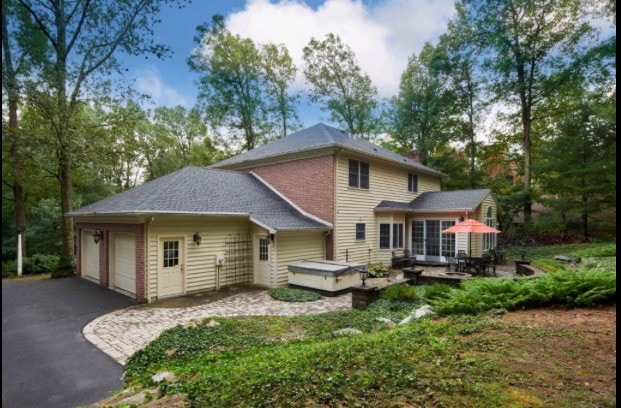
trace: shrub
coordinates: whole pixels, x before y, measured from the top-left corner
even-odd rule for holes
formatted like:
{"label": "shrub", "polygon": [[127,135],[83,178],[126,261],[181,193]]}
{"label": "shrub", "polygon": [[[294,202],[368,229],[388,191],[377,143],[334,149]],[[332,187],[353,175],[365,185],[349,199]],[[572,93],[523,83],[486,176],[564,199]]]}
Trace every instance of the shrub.
{"label": "shrub", "polygon": [[23,259],[23,274],[34,274],[47,273],[52,271],[59,262],[60,257],[56,255],[34,254],[33,256],[27,257]]}
{"label": "shrub", "polygon": [[553,271],[534,279],[520,279],[516,280],[500,279],[474,279],[463,282],[461,289],[449,292],[446,297],[441,297],[430,301],[436,311],[440,314],[474,314],[493,309],[501,309],[513,310],[519,307],[530,307],[550,305],[585,306],[591,306],[596,304],[612,302],[616,301],[616,273],[614,269],[616,261],[613,266],[606,264],[606,268],[581,268],[578,272],[564,268]]}
{"label": "shrub", "polygon": [[56,264],[51,273],[51,277],[52,279],[68,277],[75,275],[75,265],[71,260],[61,256]]}
{"label": "shrub", "polygon": [[397,285],[392,285],[385,288],[380,292],[379,297],[385,299],[399,301],[412,301],[418,299],[417,287],[405,284],[395,284]]}
{"label": "shrub", "polygon": [[273,299],[289,302],[302,302],[315,301],[321,299],[321,295],[315,292],[304,290],[299,289],[283,288],[273,288],[268,291],[270,295]]}
{"label": "shrub", "polygon": [[448,297],[450,292],[455,289],[448,284],[437,283],[439,284],[428,285],[424,287],[423,291],[422,296],[425,300],[430,301],[434,300]]}
{"label": "shrub", "polygon": [[611,244],[603,245],[592,248],[589,248],[573,252],[569,255],[576,257],[586,258],[593,257],[612,257],[616,256],[616,242]]}
{"label": "shrub", "polygon": [[389,272],[389,268],[380,262],[376,263],[371,263],[367,264],[367,266],[368,276],[374,278],[383,277],[388,276]]}
{"label": "shrub", "polygon": [[15,276],[17,272],[16,262],[12,260],[9,260],[2,263],[2,278],[6,277]]}

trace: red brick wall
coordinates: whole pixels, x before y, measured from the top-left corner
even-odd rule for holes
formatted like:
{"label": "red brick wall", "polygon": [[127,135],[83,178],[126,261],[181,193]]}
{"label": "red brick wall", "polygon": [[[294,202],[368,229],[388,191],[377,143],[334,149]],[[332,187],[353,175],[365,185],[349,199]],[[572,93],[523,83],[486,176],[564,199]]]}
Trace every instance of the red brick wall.
{"label": "red brick wall", "polygon": [[135,293],[136,299],[140,302],[146,301],[145,251],[144,224],[118,224],[96,223],[77,223],[77,238],[76,265],[76,275],[81,277],[81,234],[83,229],[95,230],[98,229],[103,231],[103,238],[99,243],[99,263],[100,271],[99,284],[107,288],[109,284],[109,249],[110,243],[109,238],[111,232],[135,233],[136,271],[136,286]]}
{"label": "red brick wall", "polygon": [[[260,166],[242,170],[248,172],[252,171],[269,183],[281,193],[305,211],[324,220],[333,224],[335,216],[334,202],[335,192],[335,182],[334,175],[335,167],[333,154],[322,156]],[[333,259],[333,238],[331,233],[326,240],[326,259]]]}

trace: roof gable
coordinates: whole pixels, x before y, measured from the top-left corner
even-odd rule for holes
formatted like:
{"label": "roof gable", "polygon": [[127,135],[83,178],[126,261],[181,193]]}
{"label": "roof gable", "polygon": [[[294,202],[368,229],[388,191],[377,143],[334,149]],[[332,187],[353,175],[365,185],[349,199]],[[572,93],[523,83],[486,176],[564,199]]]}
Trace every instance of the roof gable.
{"label": "roof gable", "polygon": [[445,176],[437,171],[382,147],[359,138],[353,138],[342,130],[320,123],[272,141],[266,144],[222,161],[211,166],[215,168],[238,168],[245,164],[252,164],[258,161],[274,159],[280,156],[325,148],[340,148],[415,169],[421,172],[439,177]]}

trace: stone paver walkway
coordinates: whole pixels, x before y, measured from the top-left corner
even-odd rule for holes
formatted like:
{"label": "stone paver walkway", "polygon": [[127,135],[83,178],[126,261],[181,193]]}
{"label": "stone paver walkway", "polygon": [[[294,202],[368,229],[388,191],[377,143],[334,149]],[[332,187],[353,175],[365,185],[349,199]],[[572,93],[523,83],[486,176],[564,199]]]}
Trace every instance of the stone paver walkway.
{"label": "stone paver walkway", "polygon": [[321,313],[330,311],[345,310],[351,308],[352,302],[350,293],[331,298],[327,297],[313,302],[302,302],[298,303],[278,301],[270,297],[267,291],[261,290],[232,295],[219,301],[198,306],[178,308],[160,308],[145,306],[134,307],[117,311],[97,318],[84,327],[83,332],[85,338],[114,359],[124,365],[126,361],[133,353],[142,348],[155,339],[165,330],[194,319],[201,319],[207,317],[244,316],[275,315],[284,316]]}

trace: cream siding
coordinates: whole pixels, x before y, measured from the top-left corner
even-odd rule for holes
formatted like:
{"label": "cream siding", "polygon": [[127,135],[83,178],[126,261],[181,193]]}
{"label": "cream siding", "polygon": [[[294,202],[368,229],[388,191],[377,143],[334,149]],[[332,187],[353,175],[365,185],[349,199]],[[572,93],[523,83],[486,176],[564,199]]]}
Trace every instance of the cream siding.
{"label": "cream siding", "polygon": [[[184,261],[185,287],[186,293],[216,289],[216,253],[225,253],[225,239],[228,234],[248,234],[250,230],[250,223],[246,218],[222,217],[162,218],[155,217],[148,225],[147,263],[148,267],[148,292],[151,299],[157,296],[158,258],[158,245],[160,237],[176,237],[185,236]],[[193,240],[194,232],[199,232],[202,238],[200,246],[196,245]]]}
{"label": "cream siding", "polygon": [[276,234],[275,240],[276,254],[277,252],[276,263],[276,272],[274,282],[274,286],[286,286],[289,282],[288,264],[304,260],[319,259],[324,259],[324,232],[283,231]]}
{"label": "cream siding", "polygon": [[[361,156],[356,156],[343,153],[336,156],[336,192],[335,197],[336,201],[334,256],[336,260],[347,260],[351,262],[365,262],[373,261],[390,262],[391,250],[379,250],[379,222],[404,222],[404,246],[408,248],[409,226],[405,222],[405,214],[375,214],[374,209],[382,200],[409,202],[423,192],[440,190],[440,178],[393,166],[386,162],[375,161]],[[369,163],[369,190],[349,187],[349,158]],[[366,223],[366,240],[356,242],[355,237],[355,223]],[[408,192],[408,176],[410,172],[418,175],[418,192]]]}
{"label": "cream siding", "polygon": [[[477,207],[474,214],[477,221],[484,222],[488,207],[491,206],[494,219],[497,219],[497,205],[491,194],[488,194],[484,199],[481,204]],[[476,234],[472,234],[471,240],[472,248],[472,256],[480,256],[483,252],[483,234],[478,233]]]}

